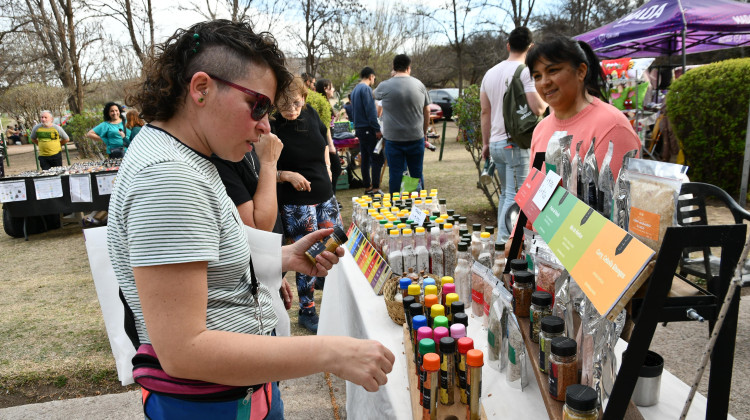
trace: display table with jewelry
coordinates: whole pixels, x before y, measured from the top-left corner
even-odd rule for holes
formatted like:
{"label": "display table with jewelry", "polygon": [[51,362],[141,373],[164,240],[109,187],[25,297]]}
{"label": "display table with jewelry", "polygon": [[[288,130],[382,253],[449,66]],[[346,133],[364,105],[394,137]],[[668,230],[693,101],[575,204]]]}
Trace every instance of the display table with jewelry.
{"label": "display table with jewelry", "polygon": [[33,217],[64,214],[78,212],[88,212],[96,210],[106,211],[121,159],[94,162],[78,163],[68,167],[56,167],[42,172],[30,171],[7,177],[0,178],[0,200],[3,204],[3,213],[4,227],[7,234],[14,237],[28,237],[30,223]]}

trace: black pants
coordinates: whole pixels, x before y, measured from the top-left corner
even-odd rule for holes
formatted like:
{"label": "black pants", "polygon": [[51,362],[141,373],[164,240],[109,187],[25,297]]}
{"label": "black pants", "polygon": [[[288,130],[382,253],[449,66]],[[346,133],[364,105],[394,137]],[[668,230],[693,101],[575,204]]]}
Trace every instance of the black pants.
{"label": "black pants", "polygon": [[340,175],[342,171],[341,164],[338,154],[329,152],[330,163],[331,167],[330,166],[332,177],[332,183],[334,194],[336,190],[337,180]]}
{"label": "black pants", "polygon": [[384,158],[382,154],[375,154],[374,149],[378,141],[375,134],[375,130],[371,128],[357,128],[355,131],[360,143],[361,163],[361,168],[362,178],[365,189],[379,189],[380,177],[380,173],[384,163]]}
{"label": "black pants", "polygon": [[62,161],[62,152],[58,152],[57,154],[50,156],[38,156],[40,166],[42,170],[46,170],[52,167],[56,167],[63,166]]}

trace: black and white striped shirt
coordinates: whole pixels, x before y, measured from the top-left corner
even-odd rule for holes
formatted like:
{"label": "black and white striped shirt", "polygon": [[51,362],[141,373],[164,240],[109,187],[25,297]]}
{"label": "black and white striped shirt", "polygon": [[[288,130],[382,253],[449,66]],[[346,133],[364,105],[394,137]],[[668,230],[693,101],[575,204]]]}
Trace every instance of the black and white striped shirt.
{"label": "black and white striped shirt", "polygon": [[204,261],[208,262],[207,284],[208,295],[206,324],[208,329],[257,334],[269,334],[278,322],[273,310],[271,293],[261,282],[258,293],[259,304],[262,309],[262,332],[256,317],[257,306],[251,293],[250,254],[242,223],[235,206],[229,197],[215,167],[207,158],[188,147],[161,129],[148,125],[141,130],[137,141],[131,145],[119,170],[110,202],[108,221],[108,251],[120,287],[135,316],[139,338],[142,343],[151,343],[146,330],[132,268],[137,267]]}

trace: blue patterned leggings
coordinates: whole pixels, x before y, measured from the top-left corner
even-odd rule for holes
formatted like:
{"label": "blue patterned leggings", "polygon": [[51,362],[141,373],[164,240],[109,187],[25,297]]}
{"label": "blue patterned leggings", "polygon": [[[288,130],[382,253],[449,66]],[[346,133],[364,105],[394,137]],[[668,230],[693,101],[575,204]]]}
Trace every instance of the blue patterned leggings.
{"label": "blue patterned leggings", "polygon": [[[290,204],[281,206],[281,215],[286,238],[294,242],[317,230],[337,226],[341,227],[342,223],[335,195],[326,201],[313,205],[298,205]],[[314,290],[316,277],[297,272],[296,279],[300,308],[303,312],[314,313],[315,309],[314,296]]]}

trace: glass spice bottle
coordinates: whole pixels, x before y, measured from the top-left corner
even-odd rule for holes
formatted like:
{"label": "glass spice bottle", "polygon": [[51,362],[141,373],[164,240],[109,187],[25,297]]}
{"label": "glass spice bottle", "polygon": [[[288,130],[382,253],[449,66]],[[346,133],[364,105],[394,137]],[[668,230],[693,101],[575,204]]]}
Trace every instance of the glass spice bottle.
{"label": "glass spice bottle", "polygon": [[509,287],[512,287],[514,281],[514,277],[518,272],[523,271],[527,271],[528,269],[527,261],[524,259],[513,259],[510,261],[511,269],[511,283]]}
{"label": "glass spice bottle", "polygon": [[567,387],[578,383],[578,373],[576,356],[577,350],[577,345],[575,340],[565,337],[557,337],[552,340],[551,345],[550,365],[548,381],[549,385],[549,392],[553,399],[560,401],[564,401]]}
{"label": "glass spice bottle", "polygon": [[431,241],[429,250],[430,256],[431,273],[435,275],[438,279],[444,277],[444,268],[443,253],[440,241],[440,226],[436,223],[432,225],[431,234]]}
{"label": "glass spice bottle", "polygon": [[471,258],[468,252],[468,245],[461,241],[458,245],[457,264],[454,273],[454,281],[456,285],[456,292],[458,293],[460,301],[468,306],[471,302]]}
{"label": "glass spice bottle", "polygon": [[454,274],[457,262],[457,248],[456,244],[453,240],[453,228],[452,224],[446,223],[444,226],[444,241],[441,236],[441,243],[443,254],[444,268],[443,275],[454,277]]}
{"label": "glass spice bottle", "polygon": [[545,317],[552,315],[552,310],[551,306],[552,302],[552,297],[550,293],[543,291],[536,291],[532,293],[529,314],[530,319],[529,324],[529,333],[532,341],[539,344],[539,334],[541,330],[541,320]]}
{"label": "glass spice bottle", "polygon": [[481,239],[480,235],[482,231],[482,227],[481,224],[472,224],[472,238],[470,246],[472,258],[477,261],[481,247]]}
{"label": "glass spice bottle", "polygon": [[491,236],[489,232],[482,232],[480,235],[481,246],[480,251],[478,255],[477,261],[489,269],[492,269],[492,245],[490,241]]}
{"label": "glass spice bottle", "polygon": [[389,246],[388,263],[391,268],[392,272],[396,274],[405,272],[404,265],[401,248],[401,240],[398,229],[394,229],[390,231],[389,236],[390,241]]}
{"label": "glass spice bottle", "polygon": [[425,228],[421,227],[416,227],[415,242],[416,263],[418,272],[429,272],[429,251],[426,245],[425,232]]}
{"label": "glass spice bottle", "polygon": [[494,261],[492,267],[492,272],[495,277],[502,280],[504,271],[505,270],[506,260],[504,253],[505,244],[501,244],[495,243],[494,247],[495,251],[494,256]]}
{"label": "glass spice bottle", "polygon": [[417,256],[415,248],[413,233],[412,229],[407,228],[402,231],[401,239],[402,245],[401,245],[404,268],[405,271],[418,272],[417,267]]}
{"label": "glass spice bottle", "polygon": [[544,373],[548,373],[549,367],[549,357],[551,353],[551,342],[554,338],[563,336],[565,328],[565,324],[562,318],[555,316],[548,316],[541,319],[541,330],[539,336],[539,370]]}
{"label": "glass spice bottle", "polygon": [[565,404],[563,407],[563,420],[597,420],[599,416],[599,412],[597,402],[597,394],[595,390],[587,386],[579,384],[569,385],[566,391]]}
{"label": "glass spice bottle", "polygon": [[513,310],[517,317],[529,317],[529,313],[531,301],[531,297],[534,290],[534,275],[527,271],[520,271],[514,276],[515,280],[513,286]]}

